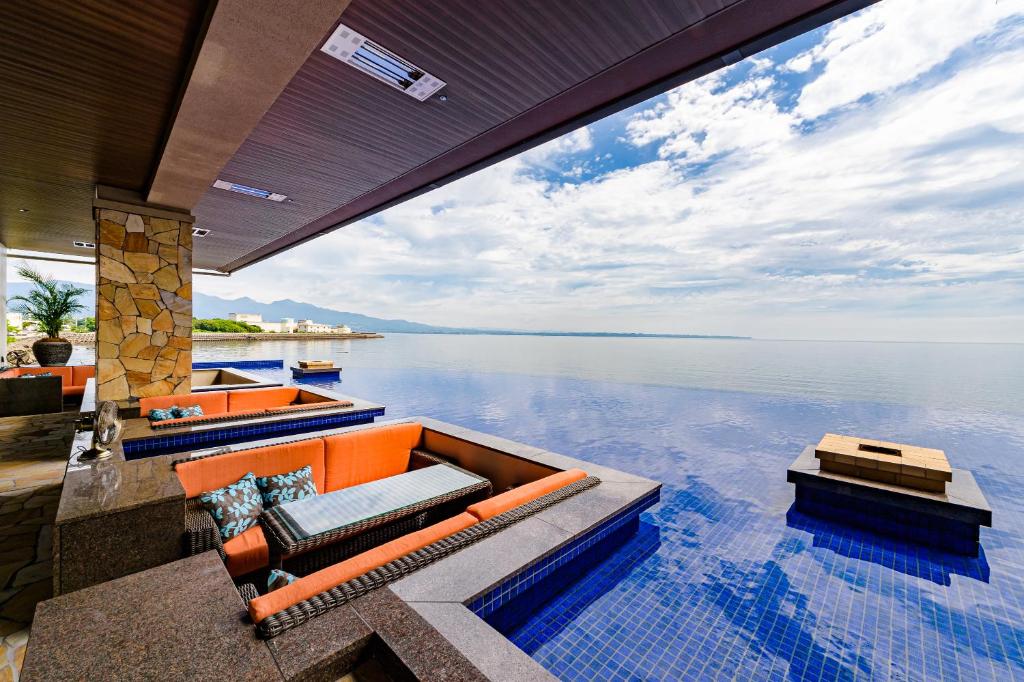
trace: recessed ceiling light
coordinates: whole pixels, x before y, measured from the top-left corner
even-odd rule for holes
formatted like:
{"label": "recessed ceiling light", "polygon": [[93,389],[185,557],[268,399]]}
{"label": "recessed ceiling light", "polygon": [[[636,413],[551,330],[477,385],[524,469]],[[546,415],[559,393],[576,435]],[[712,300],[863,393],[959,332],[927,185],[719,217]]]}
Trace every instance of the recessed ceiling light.
{"label": "recessed ceiling light", "polygon": [[446,85],[446,83],[342,24],[334,32],[322,47],[322,51],[359,70],[421,101],[426,100]]}
{"label": "recessed ceiling light", "polygon": [[213,183],[213,187],[260,198],[267,199],[272,201],[279,202],[285,201],[288,197],[284,194],[274,193],[267,190],[252,187],[244,185],[238,183],[234,183],[218,179]]}
{"label": "recessed ceiling light", "polygon": [[20,213],[28,213],[29,211],[29,209],[21,208],[17,210]]}
{"label": "recessed ceiling light", "polygon": [[93,243],[82,241],[74,241],[73,243],[75,247],[86,249],[95,249],[96,247],[95,243]]}
{"label": "recessed ceiling light", "polygon": [[205,237],[209,235],[211,231],[209,229],[197,227],[192,227],[192,235],[196,237]]}

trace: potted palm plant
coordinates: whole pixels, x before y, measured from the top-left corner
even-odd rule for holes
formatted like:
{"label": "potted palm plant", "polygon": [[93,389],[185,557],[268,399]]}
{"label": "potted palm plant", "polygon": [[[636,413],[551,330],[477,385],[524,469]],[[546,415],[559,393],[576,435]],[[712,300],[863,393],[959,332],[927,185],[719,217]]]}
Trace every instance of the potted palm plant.
{"label": "potted palm plant", "polygon": [[13,308],[37,322],[46,336],[33,344],[32,351],[41,366],[62,366],[66,364],[72,352],[72,342],[60,337],[61,329],[71,315],[85,308],[77,299],[87,291],[68,283],[59,283],[52,277],[44,274],[28,266],[22,266],[17,269],[17,274],[34,285],[29,294],[10,297],[10,301],[18,304]]}

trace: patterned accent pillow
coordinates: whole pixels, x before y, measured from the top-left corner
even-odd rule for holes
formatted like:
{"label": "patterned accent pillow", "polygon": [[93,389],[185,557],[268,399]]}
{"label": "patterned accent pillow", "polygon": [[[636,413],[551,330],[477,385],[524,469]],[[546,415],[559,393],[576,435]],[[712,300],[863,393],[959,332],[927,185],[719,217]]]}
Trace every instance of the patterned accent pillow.
{"label": "patterned accent pillow", "polygon": [[283,474],[257,478],[256,482],[261,492],[263,504],[266,508],[309,497],[316,496],[318,492],[312,477],[311,466],[307,465],[295,471]]}
{"label": "patterned accent pillow", "polygon": [[270,569],[268,577],[267,588],[267,592],[271,592],[294,582],[298,579],[296,576],[280,569]]}
{"label": "patterned accent pillow", "polygon": [[263,509],[261,498],[254,474],[249,472],[238,481],[222,488],[213,491],[201,493],[199,498],[204,507],[211,513],[220,530],[221,537],[226,540],[239,535],[255,525]]}
{"label": "patterned accent pillow", "polygon": [[148,416],[151,421],[162,421],[175,418],[174,409],[172,406],[171,408],[161,409],[151,409]]}
{"label": "patterned accent pillow", "polygon": [[174,406],[171,409],[173,410],[175,418],[181,418],[203,416],[204,413],[200,405],[196,405],[184,407]]}

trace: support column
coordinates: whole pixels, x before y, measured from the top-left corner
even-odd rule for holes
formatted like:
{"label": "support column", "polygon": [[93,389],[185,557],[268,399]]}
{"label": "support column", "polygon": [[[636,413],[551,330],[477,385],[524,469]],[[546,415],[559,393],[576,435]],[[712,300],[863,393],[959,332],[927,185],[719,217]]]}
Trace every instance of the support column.
{"label": "support column", "polygon": [[7,250],[5,245],[0,242],[0,323],[2,323],[3,333],[0,337],[0,366],[6,364],[7,346],[6,300],[7,298]]}
{"label": "support column", "polygon": [[125,405],[140,397],[189,393],[191,389],[192,309],[192,290],[191,286],[192,248],[191,216],[156,209],[150,213],[145,206],[125,207],[123,211],[110,208],[95,208],[97,226],[96,311],[97,341],[97,400],[113,400]]}

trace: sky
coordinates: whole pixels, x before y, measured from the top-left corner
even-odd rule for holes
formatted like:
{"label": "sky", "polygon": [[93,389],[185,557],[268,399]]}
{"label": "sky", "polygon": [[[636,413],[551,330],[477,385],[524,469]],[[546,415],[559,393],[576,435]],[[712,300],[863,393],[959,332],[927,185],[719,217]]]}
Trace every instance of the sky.
{"label": "sky", "polygon": [[[266,302],[288,298],[364,314],[442,325],[538,330],[727,334],[764,338],[1024,342],[1024,0],[884,0],[876,5],[482,171],[226,278],[196,277],[195,290],[228,298],[247,296]],[[89,281],[92,273],[70,265],[58,275]]]}

